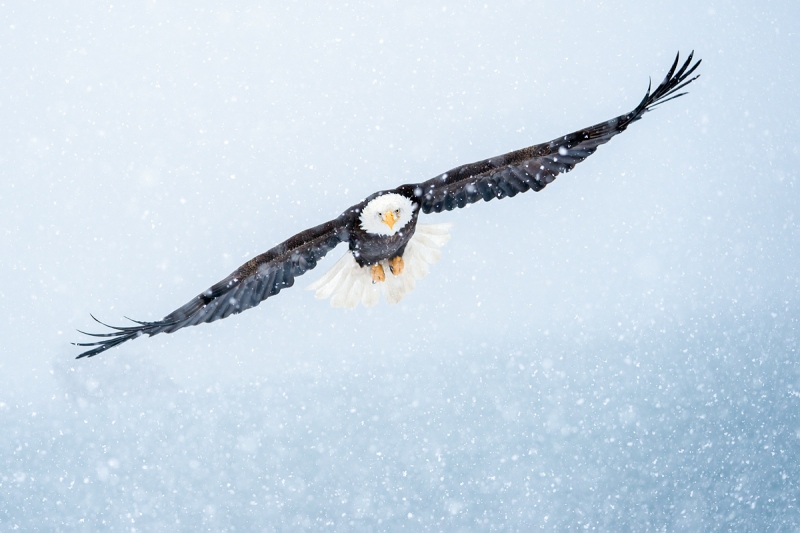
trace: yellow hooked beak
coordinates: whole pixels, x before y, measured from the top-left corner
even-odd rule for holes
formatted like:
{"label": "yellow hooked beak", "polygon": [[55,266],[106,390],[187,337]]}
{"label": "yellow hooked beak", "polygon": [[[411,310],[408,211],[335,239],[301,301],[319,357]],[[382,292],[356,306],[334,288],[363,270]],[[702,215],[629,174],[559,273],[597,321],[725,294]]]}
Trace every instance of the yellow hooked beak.
{"label": "yellow hooked beak", "polygon": [[391,230],[398,219],[393,211],[389,211],[384,214],[383,218],[383,222],[389,226]]}

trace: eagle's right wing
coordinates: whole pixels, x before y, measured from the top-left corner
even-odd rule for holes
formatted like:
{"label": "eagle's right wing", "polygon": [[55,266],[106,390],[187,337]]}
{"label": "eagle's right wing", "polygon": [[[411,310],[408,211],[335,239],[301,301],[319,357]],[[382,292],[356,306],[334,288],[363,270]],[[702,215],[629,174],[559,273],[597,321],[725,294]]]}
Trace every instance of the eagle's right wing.
{"label": "eagle's right wing", "polygon": [[651,93],[650,88],[641,102],[633,111],[610,120],[563,136],[546,143],[536,145],[474,163],[460,166],[422,183],[401,186],[397,190],[417,197],[422,212],[427,213],[460,208],[480,200],[488,201],[508,197],[530,190],[539,191],[554,180],[558,174],[572,170],[575,165],[594,153],[597,148],[621,132],[655,106],[685,94],[674,94],[698,77],[688,78],[700,64],[699,60],[692,65],[693,52],[677,71],[678,55],[662,83]]}
{"label": "eagle's right wing", "polygon": [[74,344],[93,348],[80,354],[78,358],[94,356],[110,348],[142,335],[152,336],[161,333],[171,333],[185,327],[213,321],[244,311],[259,304],[263,300],[278,293],[281,289],[292,286],[296,277],[315,267],[318,261],[341,242],[349,240],[349,228],[353,216],[349,211],[336,219],[302,232],[242,265],[235,271],[159,321],[149,322],[132,321],[138,325],[125,327],[113,327],[94,319],[116,331],[102,334],[80,332],[91,336],[105,338],[96,342]]}

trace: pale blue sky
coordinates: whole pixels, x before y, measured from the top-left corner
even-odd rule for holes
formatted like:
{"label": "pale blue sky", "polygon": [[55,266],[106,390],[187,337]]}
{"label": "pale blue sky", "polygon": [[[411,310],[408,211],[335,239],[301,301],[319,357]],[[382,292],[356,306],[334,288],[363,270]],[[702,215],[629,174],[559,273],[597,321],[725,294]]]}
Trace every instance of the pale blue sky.
{"label": "pale blue sky", "polygon": [[[699,529],[769,523],[789,529],[800,527],[797,510],[780,499],[796,493],[800,367],[796,361],[798,297],[798,10],[795,2],[742,3],[694,1],[655,5],[638,2],[391,3],[228,5],[213,2],[59,3],[27,3],[0,9],[0,137],[0,264],[5,354],[0,360],[0,420],[7,429],[0,445],[0,524],[35,529],[121,528],[138,512],[143,529],[168,529],[178,520],[188,530],[272,525],[276,528],[395,529],[409,521],[428,529],[567,527]],[[94,329],[88,313],[118,325],[124,316],[157,320],[253,256],[308,227],[324,222],[373,191],[431,177],[449,168],[546,140],[631,110],[643,96],[649,78],[660,81],[678,50],[704,59],[690,94],[651,113],[544,191],[426,218],[430,222],[455,222],[443,259],[400,306],[335,310],[303,290],[342,254],[339,248],[290,290],[237,317],[170,335],[137,340],[90,360],[74,361],[78,329]],[[228,483],[248,487],[234,496]]]}

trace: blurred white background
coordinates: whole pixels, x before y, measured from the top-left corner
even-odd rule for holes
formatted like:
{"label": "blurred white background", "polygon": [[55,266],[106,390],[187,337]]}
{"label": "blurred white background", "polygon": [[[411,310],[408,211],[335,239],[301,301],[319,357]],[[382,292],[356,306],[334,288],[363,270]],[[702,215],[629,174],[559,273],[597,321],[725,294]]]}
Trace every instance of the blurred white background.
{"label": "blurred white background", "polygon": [[[795,529],[799,449],[798,278],[798,6],[793,2],[740,3],[695,1],[655,5],[638,2],[380,3],[230,3],[224,8],[213,2],[27,3],[0,9],[0,124],[0,269],[5,351],[0,361],[0,526],[28,530],[357,530],[593,528],[604,530]],[[346,311],[331,308],[304,289],[345,252],[339,247],[292,288],[241,315],[171,335],[136,340],[89,360],[74,361],[76,328],[100,331],[88,313],[113,324],[161,318],[250,258],[308,227],[324,222],[376,190],[427,179],[452,167],[541,142],[629,111],[664,75],[676,53],[692,51],[704,61],[688,95],[659,108],[544,190],[423,219],[456,224],[442,260],[401,305]]]}

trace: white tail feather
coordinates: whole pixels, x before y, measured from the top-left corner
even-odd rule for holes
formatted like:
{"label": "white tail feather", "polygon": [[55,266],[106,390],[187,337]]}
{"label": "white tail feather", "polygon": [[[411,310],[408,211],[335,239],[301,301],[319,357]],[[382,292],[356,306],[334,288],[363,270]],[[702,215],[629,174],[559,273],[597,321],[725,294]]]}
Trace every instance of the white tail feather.
{"label": "white tail feather", "polygon": [[316,290],[316,298],[325,299],[331,297],[335,288],[339,285],[340,279],[346,276],[345,272],[352,267],[351,262],[357,266],[351,254],[347,253],[329,270],[319,279],[308,287],[309,290]]}
{"label": "white tail feather", "polygon": [[372,307],[378,303],[382,291],[389,304],[396,304],[415,288],[416,282],[429,274],[429,266],[442,258],[440,249],[450,238],[449,230],[453,224],[446,223],[432,225],[418,224],[414,234],[408,242],[403,255],[404,270],[399,276],[392,275],[388,260],[381,261],[387,279],[382,283],[372,283],[371,267],[360,267],[349,250],[328,272],[306,288],[315,291],[315,297],[319,299],[331,298],[331,306],[352,308],[357,306],[359,301],[366,307]]}
{"label": "white tail feather", "polygon": [[380,297],[380,288],[378,284],[371,283],[371,278],[365,287],[364,287],[361,299],[362,304],[366,307],[372,307],[378,304]]}

